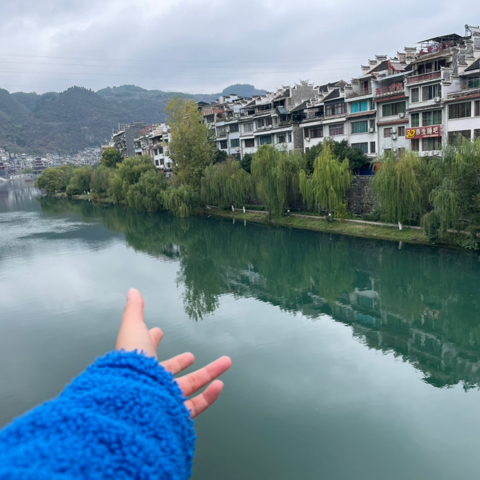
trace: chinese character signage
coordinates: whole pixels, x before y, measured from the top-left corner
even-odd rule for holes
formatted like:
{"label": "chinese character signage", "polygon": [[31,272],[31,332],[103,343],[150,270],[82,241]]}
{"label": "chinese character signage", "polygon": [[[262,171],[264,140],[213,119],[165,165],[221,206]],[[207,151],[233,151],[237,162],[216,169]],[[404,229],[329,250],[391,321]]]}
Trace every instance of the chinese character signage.
{"label": "chinese character signage", "polygon": [[422,127],[410,128],[406,129],[406,138],[411,140],[416,139],[436,137],[441,137],[441,125],[433,125],[435,126]]}

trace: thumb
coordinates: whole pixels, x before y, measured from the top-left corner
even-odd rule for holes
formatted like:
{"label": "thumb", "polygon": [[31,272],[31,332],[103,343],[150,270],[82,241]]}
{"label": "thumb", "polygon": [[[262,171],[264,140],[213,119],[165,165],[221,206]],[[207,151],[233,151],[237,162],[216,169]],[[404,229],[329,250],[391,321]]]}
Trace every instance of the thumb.
{"label": "thumb", "polygon": [[122,321],[116,344],[116,349],[123,349],[127,351],[143,351],[146,355],[156,357],[156,347],[153,343],[148,329],[144,321],[144,301],[139,291],[135,289],[130,289],[127,295],[127,301],[122,319]]}

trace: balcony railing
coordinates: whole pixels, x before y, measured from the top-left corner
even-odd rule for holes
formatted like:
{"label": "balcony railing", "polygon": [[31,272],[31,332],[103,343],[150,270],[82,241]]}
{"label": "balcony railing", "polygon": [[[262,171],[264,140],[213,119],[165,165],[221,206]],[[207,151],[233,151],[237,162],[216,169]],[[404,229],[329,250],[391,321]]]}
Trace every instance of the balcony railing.
{"label": "balcony railing", "polygon": [[425,74],[413,76],[414,77],[408,77],[407,80],[407,84],[409,85],[421,82],[438,79],[441,78],[441,71],[437,71],[439,72],[433,72]]}
{"label": "balcony railing", "polygon": [[353,98],[372,94],[372,89],[370,88],[363,88],[359,90],[361,91],[357,91],[347,92],[346,94],[346,98]]}
{"label": "balcony railing", "polygon": [[397,95],[400,93],[404,93],[405,90],[403,81],[399,82],[398,82],[387,85],[383,85],[379,87],[377,87],[375,92],[375,96],[378,97]]}

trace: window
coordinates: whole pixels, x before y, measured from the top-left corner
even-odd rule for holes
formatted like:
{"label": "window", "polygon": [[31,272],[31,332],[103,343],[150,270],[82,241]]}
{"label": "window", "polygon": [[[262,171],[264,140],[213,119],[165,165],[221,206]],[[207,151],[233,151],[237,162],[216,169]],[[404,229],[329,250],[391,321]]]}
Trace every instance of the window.
{"label": "window", "polygon": [[243,125],[243,129],[244,133],[254,132],[253,131],[253,122],[249,122],[251,123],[246,123]]}
{"label": "window", "polygon": [[330,136],[341,135],[345,134],[344,133],[344,124],[337,124],[335,125],[330,125],[329,128],[329,132]]}
{"label": "window", "polygon": [[271,126],[272,124],[272,118],[270,117],[266,117],[265,120],[265,125],[267,126]]}
{"label": "window", "polygon": [[400,113],[405,113],[405,102],[395,102],[397,103],[392,103],[383,105],[382,108],[382,117],[397,115]]}
{"label": "window", "polygon": [[474,116],[480,116],[480,100],[479,102],[478,100],[474,102]]}
{"label": "window", "polygon": [[240,146],[240,142],[239,139],[233,139],[230,141],[231,147],[232,148],[236,148]]}
{"label": "window", "polygon": [[362,133],[366,133],[368,130],[368,123],[365,119],[365,121],[356,122],[352,122],[351,125],[351,133],[353,134]]}
{"label": "window", "polygon": [[288,133],[288,142],[291,143],[292,141],[292,134],[290,133]]}
{"label": "window", "polygon": [[277,143],[286,143],[286,135],[284,134],[278,134],[277,137]]}
{"label": "window", "polygon": [[411,147],[412,151],[417,151],[417,153],[420,149],[420,139],[412,139],[411,142]]}
{"label": "window", "polygon": [[376,144],[373,140],[373,142],[370,142],[370,153],[375,153],[376,151]]}
{"label": "window", "polygon": [[264,127],[264,120],[262,117],[261,119],[257,119],[257,128],[260,128]]}
{"label": "window", "polygon": [[469,117],[471,116],[471,102],[465,102],[463,103],[449,105],[449,119],[453,119]]}
{"label": "window", "polygon": [[346,112],[346,104],[343,102],[336,102],[338,103],[333,103],[325,105],[325,116],[329,116],[345,114]]}
{"label": "window", "polygon": [[475,129],[474,132],[474,140],[477,140],[480,136],[480,129]]}
{"label": "window", "polygon": [[355,113],[364,112],[369,110],[369,101],[367,100],[362,100],[364,101],[359,101],[351,103],[351,114]]}
{"label": "window", "polygon": [[155,165],[158,166],[159,166],[159,160],[155,160]]}
{"label": "window", "polygon": [[480,86],[480,76],[476,76],[468,78],[467,84],[467,88],[479,88]]}
{"label": "window", "polygon": [[405,135],[405,127],[403,126],[399,126],[397,132],[398,130],[398,136],[400,137],[404,137]]}
{"label": "window", "polygon": [[255,146],[255,144],[254,139],[246,139],[245,138],[244,143],[245,148],[250,148]]}
{"label": "window", "polygon": [[323,128],[322,126],[319,126],[315,127],[305,128],[305,138],[319,138],[323,137]]}
{"label": "window", "polygon": [[217,130],[217,136],[222,137],[220,136],[225,136],[226,134],[226,128],[224,127],[218,127]]}
{"label": "window", "polygon": [[460,131],[448,132],[448,142],[451,143],[455,142],[458,139],[462,137],[471,140],[471,130],[464,130]]}
{"label": "window", "polygon": [[260,145],[268,144],[272,144],[272,136],[270,135],[267,135],[259,137]]}
{"label": "window", "polygon": [[229,127],[230,134],[231,133],[235,133],[239,131],[239,129],[238,124],[231,124]]}
{"label": "window", "polygon": [[441,137],[434,137],[432,138],[424,138],[422,141],[422,150],[425,151],[440,150],[442,146],[442,144]]}
{"label": "window", "polygon": [[221,141],[220,142],[220,148],[223,149],[227,149],[228,147],[227,140],[223,140]]}
{"label": "window", "polygon": [[441,88],[440,84],[433,84],[435,85],[430,85],[422,87],[422,99],[423,101],[427,101],[432,99],[436,97],[441,97]]}
{"label": "window", "polygon": [[419,127],[420,125],[420,118],[419,113],[412,113],[411,116],[411,126],[414,127]]}
{"label": "window", "polygon": [[376,128],[375,120],[373,119],[371,120],[370,121],[370,130],[371,132],[375,132],[375,126]]}
{"label": "window", "polygon": [[419,102],[419,88],[415,88],[411,89],[411,102],[414,103]]}
{"label": "window", "polygon": [[422,115],[422,126],[425,126],[438,125],[442,123],[442,111],[440,110],[434,110],[436,111],[423,112]]}
{"label": "window", "polygon": [[368,154],[368,142],[364,142],[366,143],[352,143],[351,146],[353,148],[359,148],[364,154]]}
{"label": "window", "polygon": [[392,127],[388,127],[383,129],[383,137],[386,138],[390,138],[392,134]]}

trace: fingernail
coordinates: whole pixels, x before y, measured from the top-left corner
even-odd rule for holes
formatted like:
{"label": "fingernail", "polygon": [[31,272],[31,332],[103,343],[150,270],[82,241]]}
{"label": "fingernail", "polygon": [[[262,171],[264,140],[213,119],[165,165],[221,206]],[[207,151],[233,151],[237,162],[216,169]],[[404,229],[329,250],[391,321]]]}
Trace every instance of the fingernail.
{"label": "fingernail", "polygon": [[127,294],[127,300],[129,300],[135,295],[136,291],[136,289],[132,288],[130,288]]}

